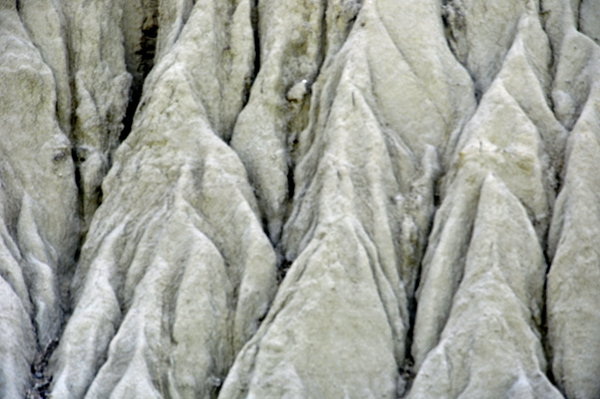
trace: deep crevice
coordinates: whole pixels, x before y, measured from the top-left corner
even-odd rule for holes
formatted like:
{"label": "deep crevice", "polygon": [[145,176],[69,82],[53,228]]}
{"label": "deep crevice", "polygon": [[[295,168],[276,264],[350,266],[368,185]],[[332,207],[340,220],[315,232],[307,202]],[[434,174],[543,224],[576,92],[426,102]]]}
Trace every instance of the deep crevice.
{"label": "deep crevice", "polygon": [[443,25],[444,35],[449,49],[457,61],[466,68],[465,64],[466,54],[465,55],[466,49],[461,47],[461,42],[464,42],[464,38],[459,37],[458,33],[462,33],[462,35],[466,35],[466,23],[464,15],[458,7],[453,4],[451,0],[443,0],[441,6],[441,18]]}
{"label": "deep crevice", "polygon": [[[416,376],[416,370],[414,370],[414,359],[411,352],[413,340],[417,308],[417,299],[415,294],[410,298],[408,298],[408,304],[407,311],[408,309],[409,322],[405,344],[405,355],[404,364],[399,371],[405,382],[404,393],[407,394],[410,390]],[[415,290],[420,285],[421,268],[420,263],[415,284]]]}
{"label": "deep crevice", "polygon": [[157,40],[159,28],[159,16],[160,18],[158,1],[155,0],[144,6],[150,11],[144,20],[142,26],[142,37],[140,41],[140,48],[136,53],[140,58],[140,63],[138,67],[138,71],[145,78],[154,66],[154,61],[156,50]]}
{"label": "deep crevice", "polygon": [[[280,285],[282,281],[283,281],[293,262],[285,258],[282,258],[282,260],[277,269],[277,284]],[[266,317],[266,312],[265,315],[263,318]]]}
{"label": "deep crevice", "polygon": [[144,81],[154,66],[154,62],[159,28],[159,5],[157,0],[152,0],[143,4],[148,11],[141,27],[142,36],[140,40],[140,49],[134,53],[139,57],[139,62],[136,73],[132,76],[139,76],[141,73],[141,78],[134,78],[130,89],[128,106],[123,121],[123,128],[119,137],[119,142],[123,142],[127,138],[131,131],[134,117],[142,96],[143,92]]}
{"label": "deep crevice", "polygon": [[[254,69],[253,76],[249,84],[250,89],[253,85],[255,80],[258,75],[260,69],[261,61],[261,46],[260,42],[259,21],[258,0],[252,0],[251,3],[250,19],[253,32],[254,48],[255,55],[254,60]],[[250,90],[248,90],[248,100],[249,96]]]}
{"label": "deep crevice", "polygon": [[[544,280],[542,296],[541,323],[539,327],[540,339],[546,360],[547,364],[547,370],[543,370],[551,384],[557,387],[558,386],[552,371],[552,350],[549,341],[548,336],[547,313],[547,293],[548,275],[551,265],[551,260],[548,255],[546,247],[542,252],[545,258],[547,266],[546,273],[544,277]],[[547,242],[547,237],[545,241]]]}
{"label": "deep crevice", "polygon": [[134,117],[141,99],[142,93],[142,87],[136,87],[133,83],[129,94],[129,101],[125,115],[123,119],[123,128],[119,136],[119,143],[122,143],[128,136],[131,132]]}
{"label": "deep crevice", "polygon": [[412,297],[408,298],[407,310],[409,318],[409,322],[405,344],[405,353],[404,366],[399,370],[401,375],[405,381],[404,393],[401,397],[407,396],[411,388],[418,371],[414,369],[415,362],[412,353],[412,349],[418,304],[417,293],[421,283],[421,278],[423,269],[422,264],[429,245],[429,238],[433,229],[434,222],[437,212],[441,205],[441,199],[438,190],[438,183],[443,177],[439,177],[434,183],[433,187],[433,201],[434,209],[429,221],[423,242],[423,246],[421,250]]}
{"label": "deep crevice", "polygon": [[[261,61],[260,53],[261,49],[260,42],[259,25],[258,0],[252,0],[250,3],[250,21],[253,34],[254,55],[253,69],[249,75],[245,79],[245,85],[242,94],[242,102],[240,110],[235,117],[235,121],[233,122],[231,136],[225,139],[226,142],[229,146],[232,136],[233,130],[241,113],[250,101],[251,92],[258,75],[260,69]],[[224,49],[229,52],[230,46],[228,46]]]}
{"label": "deep crevice", "polygon": [[26,399],[42,399],[51,398],[50,393],[50,386],[52,382],[52,375],[48,375],[46,371],[51,356],[58,345],[58,339],[54,339],[47,344],[44,348],[40,348],[37,353],[34,361],[31,366],[32,382],[32,387],[27,390],[26,395]]}

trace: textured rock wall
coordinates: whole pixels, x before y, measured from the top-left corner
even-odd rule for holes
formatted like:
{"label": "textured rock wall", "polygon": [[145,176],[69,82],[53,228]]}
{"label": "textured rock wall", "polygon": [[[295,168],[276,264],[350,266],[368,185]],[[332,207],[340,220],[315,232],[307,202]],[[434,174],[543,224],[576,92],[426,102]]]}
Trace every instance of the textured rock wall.
{"label": "textured rock wall", "polygon": [[543,398],[600,399],[600,1],[589,0],[0,0],[0,398],[111,399],[140,398],[264,398]]}

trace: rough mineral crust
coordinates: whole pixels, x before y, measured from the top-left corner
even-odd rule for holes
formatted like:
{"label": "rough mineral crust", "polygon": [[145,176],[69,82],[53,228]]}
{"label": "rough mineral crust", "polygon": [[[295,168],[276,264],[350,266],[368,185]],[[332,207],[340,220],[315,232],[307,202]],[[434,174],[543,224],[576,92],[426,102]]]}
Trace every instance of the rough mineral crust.
{"label": "rough mineral crust", "polygon": [[587,0],[0,0],[0,398],[98,399],[102,398],[341,399],[600,398],[600,1]]}

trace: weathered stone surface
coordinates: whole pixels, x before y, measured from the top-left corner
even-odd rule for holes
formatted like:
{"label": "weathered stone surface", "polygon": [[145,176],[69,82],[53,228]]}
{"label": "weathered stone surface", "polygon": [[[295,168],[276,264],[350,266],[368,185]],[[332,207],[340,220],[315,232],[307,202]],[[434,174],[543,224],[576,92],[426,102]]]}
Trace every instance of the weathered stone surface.
{"label": "weathered stone surface", "polygon": [[543,282],[546,267],[536,233],[522,204],[499,179],[490,173],[481,185],[475,219],[464,268],[462,280],[452,300],[452,307],[438,345],[429,352],[420,369],[408,398],[477,398],[481,397],[556,398],[562,397],[556,388],[552,386],[544,373],[546,364],[539,336]]}
{"label": "weathered stone surface", "polygon": [[600,187],[600,2],[593,0],[155,0],[0,0],[0,398],[414,398],[596,398],[600,396],[600,259],[598,252]]}
{"label": "weathered stone surface", "polygon": [[[598,216],[597,201],[598,192],[594,188],[598,186],[596,169],[598,165],[596,150],[600,149],[598,142],[598,121],[591,124],[578,122],[569,143],[569,158],[564,188],[558,198],[549,240],[553,261],[548,277],[547,298],[549,343],[552,350],[552,372],[559,386],[564,389],[568,397],[577,398],[593,398],[600,394],[600,385],[597,376],[600,371],[600,340],[597,332],[600,325],[600,316],[598,308],[600,276],[598,268],[598,257],[596,243],[598,239],[596,220]],[[592,112],[598,115],[596,110]]]}
{"label": "weathered stone surface", "polygon": [[263,213],[267,219],[269,234],[275,242],[279,241],[284,220],[289,211],[289,171],[291,161],[288,149],[288,136],[301,130],[305,124],[311,88],[323,58],[323,41],[325,2],[319,0],[305,1],[290,0],[286,1],[259,1],[256,10],[258,16],[257,31],[257,57],[261,65],[254,82],[248,103],[237,120],[231,143],[247,168]]}
{"label": "weathered stone surface", "polygon": [[41,54],[44,61],[52,71],[56,86],[57,108],[56,113],[61,129],[69,138],[71,133],[71,120],[72,96],[70,88],[70,68],[67,37],[67,22],[60,3],[55,0],[25,0],[19,2],[19,15],[33,43]]}
{"label": "weathered stone surface", "polygon": [[[599,293],[598,258],[596,252],[597,206],[598,186],[596,173],[598,141],[600,134],[600,89],[598,82],[600,75],[600,48],[588,37],[576,31],[570,20],[566,19],[565,33],[562,37],[557,35],[555,40],[560,48],[555,88],[552,95],[560,108],[557,114],[572,128],[567,148],[564,184],[558,197],[548,241],[549,253],[553,260],[548,276],[547,293],[547,306],[548,340],[550,349],[553,375],[558,385],[569,398],[592,398],[600,395],[600,384],[597,377],[600,370],[600,344],[597,331],[600,321],[600,313],[597,306]],[[589,14],[585,18],[595,17],[588,4],[581,2],[580,14],[587,7]],[[585,34],[585,24],[582,17],[578,26]]]}
{"label": "weathered stone surface", "polygon": [[[231,125],[231,114],[240,104],[245,82],[234,73],[223,79],[217,72],[234,64],[223,56],[219,40],[200,40],[214,30],[203,23],[206,18],[219,13],[218,1],[196,5],[172,50],[160,60],[148,78],[132,132],[116,153],[114,166],[103,184],[104,200],[90,229],[72,285],[75,307],[55,356],[56,367],[53,394],[57,397],[116,398],[139,397],[210,397],[225,375],[235,353],[257,328],[257,320],[265,314],[275,288],[275,254],[259,223],[256,204],[243,167],[236,155],[220,138]],[[248,1],[231,4],[232,12],[249,26],[250,16]],[[234,98],[220,95],[228,90],[239,94]],[[240,34],[240,25],[235,25],[231,35]],[[212,87],[201,83],[212,79],[216,81]],[[226,29],[224,22],[214,29]]]}
{"label": "weathered stone surface", "polygon": [[60,129],[56,105],[56,88],[51,69],[44,63],[40,53],[30,40],[14,4],[3,2],[0,6],[0,93],[0,113],[2,120],[0,128],[0,289],[2,298],[0,308],[0,398],[22,397],[32,381],[30,372],[36,352],[58,339],[67,303],[67,289],[73,270],[73,259],[78,241],[77,190],[69,140]]}
{"label": "weathered stone surface", "polygon": [[[433,187],[438,171],[438,157],[434,146],[443,148],[442,141],[454,133],[473,105],[472,97],[466,96],[455,103],[448,86],[458,86],[464,94],[472,93],[471,82],[440,38],[410,25],[409,19],[416,10],[441,26],[433,1],[422,11],[423,4],[365,1],[344,45],[327,59],[320,78],[315,84],[309,126],[297,138],[294,208],[284,230],[283,243],[286,259],[292,263],[279,290],[275,303],[259,331],[242,351],[226,382],[220,397],[373,397],[393,397],[405,387],[397,369],[404,367],[406,336],[409,324],[408,304],[413,294],[418,264],[433,209]],[[431,57],[417,49],[402,49],[402,37],[412,35],[439,47],[440,52]],[[395,15],[407,24],[392,24],[385,15]],[[447,90],[449,95],[438,98],[429,94],[436,90]],[[417,112],[422,117],[413,119],[409,130],[406,125]],[[337,383],[321,378],[328,373]],[[379,65],[396,66],[383,70]],[[382,80],[370,80],[379,74]]]}

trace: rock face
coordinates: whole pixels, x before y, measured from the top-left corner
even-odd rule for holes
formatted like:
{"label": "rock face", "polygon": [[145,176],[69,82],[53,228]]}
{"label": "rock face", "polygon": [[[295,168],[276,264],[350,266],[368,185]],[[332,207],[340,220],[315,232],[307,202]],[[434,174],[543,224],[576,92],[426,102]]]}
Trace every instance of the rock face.
{"label": "rock face", "polygon": [[341,398],[547,398],[588,399],[600,398],[600,4],[594,0],[94,0],[0,0],[0,398],[111,399],[140,398]]}

